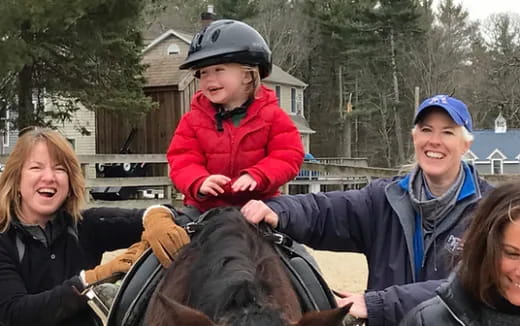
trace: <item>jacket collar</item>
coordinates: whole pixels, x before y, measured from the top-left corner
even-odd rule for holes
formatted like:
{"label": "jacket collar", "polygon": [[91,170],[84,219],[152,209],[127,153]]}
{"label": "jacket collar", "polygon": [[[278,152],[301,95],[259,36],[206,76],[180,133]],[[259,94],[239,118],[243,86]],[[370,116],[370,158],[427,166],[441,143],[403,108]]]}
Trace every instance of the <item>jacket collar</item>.
{"label": "jacket collar", "polygon": [[[243,121],[244,124],[253,117],[257,115],[261,108],[267,105],[272,104],[277,105],[278,100],[274,91],[270,89],[263,85],[261,85],[259,91],[258,91],[254,100],[248,108],[247,111],[246,116]],[[198,90],[195,94],[191,102],[191,111],[200,111],[204,113],[212,120],[216,122],[215,116],[216,112],[217,112],[213,103],[211,103],[207,97],[203,95],[202,91]]]}
{"label": "jacket collar", "polygon": [[[462,162],[463,169],[465,174],[464,181],[462,185],[462,188],[456,200],[459,201],[476,194],[478,190],[476,184],[477,181],[476,176],[476,172],[473,167],[469,165],[465,162]],[[409,173],[398,183],[401,188],[407,192],[409,191],[409,186],[411,175],[411,173]]]}
{"label": "jacket collar", "polygon": [[[414,265],[415,257],[413,240],[415,229],[415,218],[416,214],[410,202],[408,192],[409,186],[410,174],[407,175],[388,184],[385,189],[385,195],[389,204],[399,219],[404,235],[410,260],[409,262],[411,270],[414,271]],[[466,207],[481,198],[481,191],[480,187],[485,185],[487,188],[487,184],[483,183],[482,185],[478,183],[478,176],[475,169],[467,164],[463,163],[465,173],[466,173],[461,192],[457,198],[457,202],[460,202],[464,199],[469,198],[463,204],[455,206],[459,212],[463,212]],[[415,281],[417,276],[412,272],[414,281]]]}

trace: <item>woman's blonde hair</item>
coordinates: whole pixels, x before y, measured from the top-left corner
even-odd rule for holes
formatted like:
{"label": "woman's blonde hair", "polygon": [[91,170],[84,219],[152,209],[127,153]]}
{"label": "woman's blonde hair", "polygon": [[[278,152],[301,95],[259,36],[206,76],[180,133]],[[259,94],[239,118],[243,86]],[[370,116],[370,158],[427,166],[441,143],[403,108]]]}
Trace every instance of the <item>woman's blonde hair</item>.
{"label": "woman's blonde hair", "polygon": [[22,130],[20,136],[7,160],[4,170],[0,177],[0,232],[5,232],[12,222],[13,214],[17,216],[21,216],[21,208],[20,185],[21,175],[24,164],[34,147],[38,143],[43,142],[47,145],[50,156],[56,163],[64,166],[68,175],[69,181],[69,194],[61,207],[72,216],[75,222],[81,219],[81,209],[83,208],[85,200],[85,181],[81,169],[79,161],[70,144],[61,134],[56,131],[46,128],[32,127],[26,131]]}

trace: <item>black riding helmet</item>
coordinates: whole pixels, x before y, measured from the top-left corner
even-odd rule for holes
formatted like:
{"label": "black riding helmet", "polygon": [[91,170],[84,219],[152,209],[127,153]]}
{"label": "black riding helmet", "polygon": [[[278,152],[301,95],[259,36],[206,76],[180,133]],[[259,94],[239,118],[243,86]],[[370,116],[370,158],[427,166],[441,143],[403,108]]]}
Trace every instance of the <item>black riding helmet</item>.
{"label": "black riding helmet", "polygon": [[265,78],[270,74],[272,67],[271,51],[262,36],[252,27],[242,22],[233,20],[217,20],[210,24],[193,38],[186,60],[180,67],[180,69],[192,69],[197,70],[204,67],[216,64],[229,63],[236,63],[250,65],[259,67],[260,74],[260,78]]}

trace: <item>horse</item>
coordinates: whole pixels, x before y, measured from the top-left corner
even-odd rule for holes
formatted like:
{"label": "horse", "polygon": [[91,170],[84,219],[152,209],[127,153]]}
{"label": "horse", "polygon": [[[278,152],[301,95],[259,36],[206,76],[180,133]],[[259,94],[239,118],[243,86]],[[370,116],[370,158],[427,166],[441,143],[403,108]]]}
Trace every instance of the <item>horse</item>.
{"label": "horse", "polygon": [[340,326],[351,306],[327,310],[303,313],[296,293],[292,286],[287,272],[273,246],[264,236],[265,231],[257,226],[249,225],[237,208],[215,208],[206,215],[201,230],[193,237],[191,242],[180,251],[160,282],[150,300],[145,316],[145,325],[164,326],[188,325],[193,326],[289,326],[316,326],[321,325]]}

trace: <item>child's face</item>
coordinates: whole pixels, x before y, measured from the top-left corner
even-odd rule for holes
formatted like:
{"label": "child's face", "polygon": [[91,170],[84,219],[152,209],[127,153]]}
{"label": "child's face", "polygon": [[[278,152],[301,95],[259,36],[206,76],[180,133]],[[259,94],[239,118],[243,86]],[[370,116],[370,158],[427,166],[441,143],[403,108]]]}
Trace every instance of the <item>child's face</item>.
{"label": "child's face", "polygon": [[219,64],[206,67],[200,69],[200,88],[205,96],[213,103],[221,104],[225,108],[234,108],[240,106],[248,99],[251,79],[251,75],[250,72],[246,71],[238,64],[230,63],[232,64]]}

